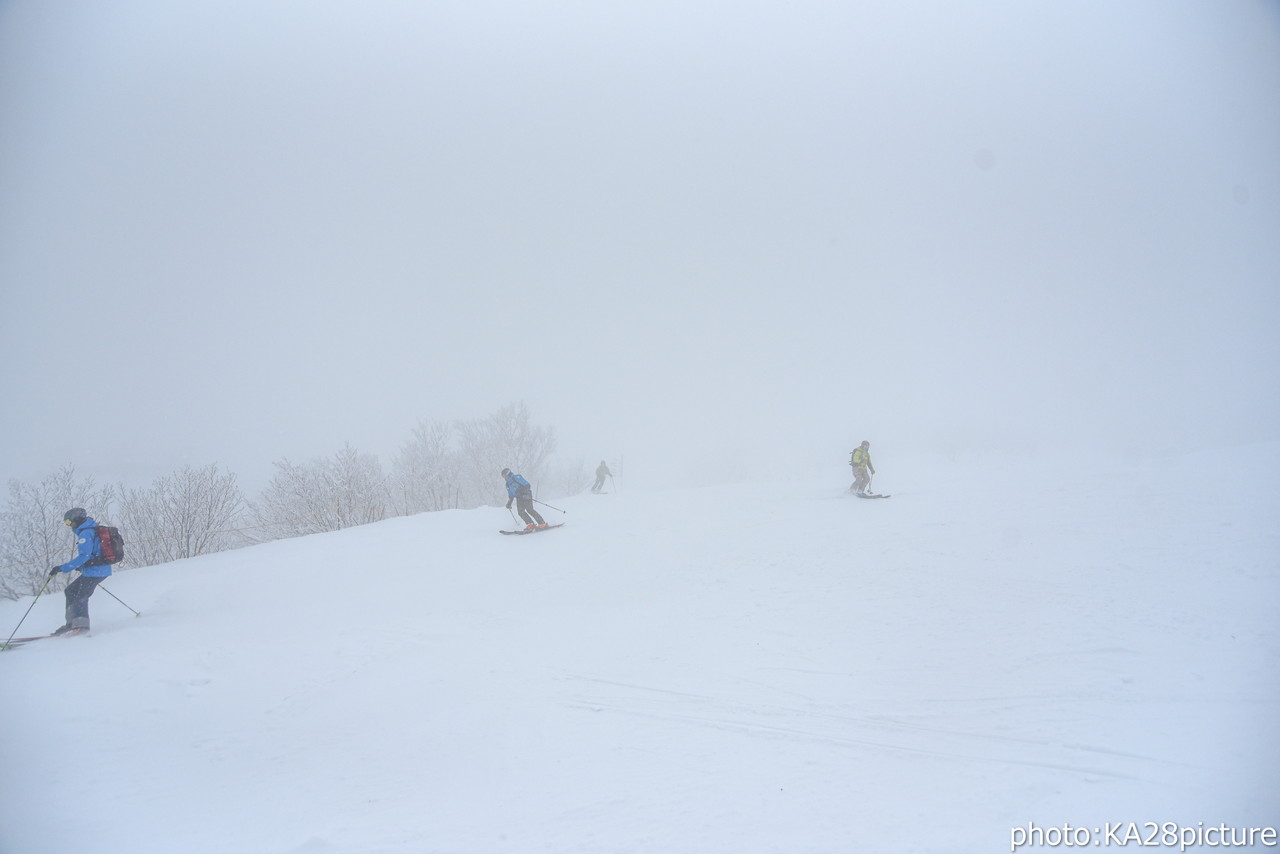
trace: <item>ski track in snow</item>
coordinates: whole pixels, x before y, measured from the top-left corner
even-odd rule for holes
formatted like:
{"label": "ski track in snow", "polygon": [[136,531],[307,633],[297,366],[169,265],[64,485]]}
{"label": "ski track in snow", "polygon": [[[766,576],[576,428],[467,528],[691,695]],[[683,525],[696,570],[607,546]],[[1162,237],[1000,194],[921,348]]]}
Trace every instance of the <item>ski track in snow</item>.
{"label": "ski track in snow", "polygon": [[[723,703],[710,698],[638,686],[624,686],[638,690],[629,696],[609,702],[593,695],[568,703],[570,707],[596,712],[611,712],[742,732],[767,737],[797,738],[839,746],[866,747],[917,753],[966,761],[984,761],[1036,766],[1080,773],[1156,782],[1166,769],[1155,768],[1142,777],[1097,767],[1081,767],[1077,756],[1074,761],[1066,758],[1077,754],[1097,753],[1138,762],[1164,764],[1161,760],[1108,749],[1056,743],[1049,740],[963,731],[894,719],[888,716],[856,716],[836,714],[816,708]],[[855,737],[853,733],[878,733],[900,734],[924,733],[929,737],[913,743],[905,739],[890,740]],[[643,703],[640,691],[654,692],[679,699],[680,703]],[[1044,748],[1045,754],[1061,754],[1064,759],[1029,760],[1025,754],[1027,748]],[[1017,754],[997,756],[991,745],[1014,745]],[[936,742],[935,735],[944,735],[948,749],[922,746],[924,741]],[[963,749],[965,742],[983,742],[982,747]],[[605,680],[584,678],[592,682],[615,685]],[[677,711],[682,705],[690,711]]]}

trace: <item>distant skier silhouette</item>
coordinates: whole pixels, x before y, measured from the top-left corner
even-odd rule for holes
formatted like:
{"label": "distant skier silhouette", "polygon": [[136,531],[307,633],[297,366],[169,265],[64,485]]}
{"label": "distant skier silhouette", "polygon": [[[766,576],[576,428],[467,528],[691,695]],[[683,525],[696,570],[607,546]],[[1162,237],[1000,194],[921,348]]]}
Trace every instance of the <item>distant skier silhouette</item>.
{"label": "distant skier silhouette", "polygon": [[596,479],[591,488],[592,493],[600,493],[606,477],[612,477],[612,474],[603,459],[596,470]]}

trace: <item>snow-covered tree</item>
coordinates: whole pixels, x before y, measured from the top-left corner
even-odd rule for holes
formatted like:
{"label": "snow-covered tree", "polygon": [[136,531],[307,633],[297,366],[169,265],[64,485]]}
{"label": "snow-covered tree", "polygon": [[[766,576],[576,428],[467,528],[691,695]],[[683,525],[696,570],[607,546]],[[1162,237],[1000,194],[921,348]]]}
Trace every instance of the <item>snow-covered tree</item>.
{"label": "snow-covered tree", "polygon": [[258,534],[258,539],[277,539],[336,530],[381,520],[386,516],[387,500],[386,484],[376,455],[359,452],[347,444],[331,457],[318,459],[307,465],[294,464],[285,459],[275,463],[276,473],[257,501],[250,503],[251,514],[258,524],[266,526]]}
{"label": "snow-covered tree", "polygon": [[120,527],[126,543],[126,560],[136,565],[151,565],[235,547],[249,542],[245,536],[227,531],[237,525],[246,505],[234,473],[220,471],[216,463],[197,469],[188,466],[168,476],[156,479],[149,489],[121,490]]}
{"label": "snow-covered tree", "polygon": [[557,445],[554,428],[533,425],[528,408],[523,401],[503,407],[485,419],[460,421],[457,425],[459,448],[464,464],[471,497],[477,505],[505,501],[506,495],[499,472],[505,467],[522,474],[536,487],[545,471],[547,462]]}
{"label": "snow-covered tree", "polygon": [[420,422],[413,430],[412,438],[403,445],[393,461],[391,474],[388,478],[388,490],[394,515],[408,515],[421,512],[458,508],[462,506],[463,488],[460,456],[453,447],[453,436],[450,424],[439,422]]}

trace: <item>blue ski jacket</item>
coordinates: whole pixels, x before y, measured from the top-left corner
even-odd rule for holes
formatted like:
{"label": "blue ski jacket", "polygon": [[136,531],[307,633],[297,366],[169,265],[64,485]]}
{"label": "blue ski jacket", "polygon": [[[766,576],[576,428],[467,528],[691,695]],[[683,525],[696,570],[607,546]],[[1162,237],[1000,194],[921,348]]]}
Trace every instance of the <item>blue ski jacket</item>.
{"label": "blue ski jacket", "polygon": [[532,496],[532,491],[529,482],[520,475],[512,472],[506,479],[506,487],[508,492],[509,498],[513,498],[522,493],[526,496]]}
{"label": "blue ski jacket", "polygon": [[84,576],[104,578],[111,575],[111,566],[107,564],[85,566],[90,560],[101,555],[101,548],[97,530],[97,522],[91,518],[86,518],[84,522],[74,530],[77,537],[77,555],[69,561],[57,567],[62,572],[69,572],[79,569]]}

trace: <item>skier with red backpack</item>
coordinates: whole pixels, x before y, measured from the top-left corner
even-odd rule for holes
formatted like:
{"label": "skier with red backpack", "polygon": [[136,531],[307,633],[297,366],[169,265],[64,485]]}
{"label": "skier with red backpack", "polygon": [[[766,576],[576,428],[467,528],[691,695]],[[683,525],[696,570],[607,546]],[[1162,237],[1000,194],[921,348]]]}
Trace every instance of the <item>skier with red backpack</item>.
{"label": "skier with red backpack", "polygon": [[95,520],[89,517],[83,508],[72,508],[65,513],[63,518],[64,524],[73,529],[77,540],[77,554],[70,561],[52,568],[49,574],[51,578],[62,572],[68,573],[79,569],[82,575],[65,588],[66,608],[66,623],[52,633],[53,635],[76,634],[88,631],[90,626],[88,601],[96,588],[105,578],[111,575],[111,563],[118,561],[121,556],[112,550],[113,554],[104,554],[101,535],[104,531],[115,536],[115,546],[119,547],[118,531],[107,526],[99,526]]}

